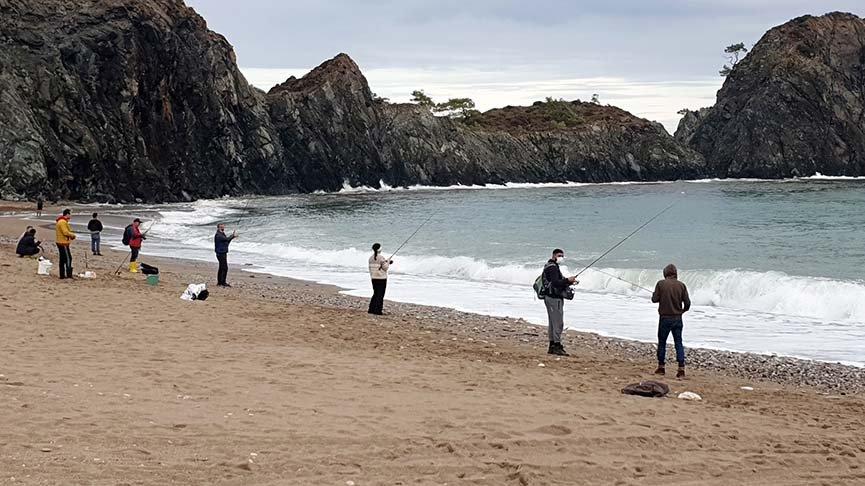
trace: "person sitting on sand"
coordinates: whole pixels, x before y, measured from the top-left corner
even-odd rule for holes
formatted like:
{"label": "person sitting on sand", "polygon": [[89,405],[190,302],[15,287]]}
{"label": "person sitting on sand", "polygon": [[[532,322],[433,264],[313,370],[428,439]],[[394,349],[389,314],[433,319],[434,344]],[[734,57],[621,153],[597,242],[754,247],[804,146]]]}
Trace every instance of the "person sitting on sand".
{"label": "person sitting on sand", "polygon": [[381,254],[381,245],[375,242],[372,246],[373,253],[368,260],[368,266],[371,278],[373,290],[373,295],[370,301],[368,310],[368,314],[383,315],[383,304],[387,283],[388,271],[393,262]]}
{"label": "person sitting on sand", "polygon": [[16,254],[20,257],[36,256],[41,250],[41,241],[37,241],[35,238],[36,234],[36,228],[28,227],[29,229],[22,236],[18,242],[16,249]]}
{"label": "person sitting on sand", "polygon": [[570,286],[578,283],[575,277],[564,277],[559,266],[564,260],[564,251],[558,248],[553,250],[552,257],[544,266],[542,276],[544,284],[544,301],[548,316],[548,331],[549,343],[548,354],[563,356],[569,356],[561,342],[564,325],[563,311],[564,307],[564,294]]}
{"label": "person sitting on sand", "polygon": [[73,278],[72,256],[70,247],[71,243],[76,237],[75,233],[72,231],[70,223],[71,217],[71,210],[67,208],[63,210],[63,214],[56,219],[56,233],[55,240],[59,256],[59,271],[61,279],[69,279]]}
{"label": "person sitting on sand", "polygon": [[685,352],[682,337],[683,326],[682,315],[690,309],[691,303],[687,288],[684,284],[677,279],[677,269],[675,265],[669,264],[663,270],[664,279],[657,282],[652,297],[652,303],[659,303],[658,310],[659,316],[657,353],[658,367],[654,373],[664,376],[665,372],[666,342],[668,337],[671,332],[674,339],[677,360],[679,368],[676,377],[685,378]]}

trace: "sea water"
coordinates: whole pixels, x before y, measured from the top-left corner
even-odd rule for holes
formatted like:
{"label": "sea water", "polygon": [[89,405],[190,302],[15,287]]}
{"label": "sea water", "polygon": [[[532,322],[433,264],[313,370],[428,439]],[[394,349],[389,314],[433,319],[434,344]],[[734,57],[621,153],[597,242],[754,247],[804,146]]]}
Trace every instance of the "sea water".
{"label": "sea water", "polygon": [[865,180],[813,179],[781,181],[704,181],[646,184],[554,184],[411,190],[347,188],[340,193],[214,200],[155,208],[157,221],[144,250],[151,253],[213,261],[213,237],[216,222],[226,222],[229,233],[237,228],[241,236],[232,244],[230,258],[234,279],[242,269],[338,285],[348,294],[365,297],[372,295],[366,266],[372,243],[380,241],[387,256],[429,217],[429,221],[394,259],[386,294],[390,300],[440,306],[489,315],[519,317],[538,324],[546,324],[545,305],[534,296],[531,286],[554,247],[566,251],[565,274],[574,274],[670,203],[673,207],[598,263],[580,276],[575,299],[565,303],[566,327],[650,342],[656,335],[657,314],[648,292],[612,276],[652,289],[667,263],[675,263],[692,296],[693,308],[685,317],[686,345],[793,356],[865,366]]}

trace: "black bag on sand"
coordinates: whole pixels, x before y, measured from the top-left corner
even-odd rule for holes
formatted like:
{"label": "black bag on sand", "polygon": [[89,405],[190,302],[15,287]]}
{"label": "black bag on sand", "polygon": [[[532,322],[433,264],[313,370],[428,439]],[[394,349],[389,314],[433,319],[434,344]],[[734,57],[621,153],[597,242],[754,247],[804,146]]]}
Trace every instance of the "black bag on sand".
{"label": "black bag on sand", "polygon": [[140,266],[140,270],[142,274],[149,275],[155,275],[159,274],[159,271],[157,267],[152,266],[145,263],[141,263]]}
{"label": "black bag on sand", "polygon": [[622,389],[623,394],[635,395],[647,397],[664,397],[668,394],[670,390],[669,386],[661,382],[651,380],[647,380],[639,383],[631,384]]}
{"label": "black bag on sand", "polygon": [[193,297],[193,300],[206,300],[209,296],[209,290],[205,289],[203,290]]}

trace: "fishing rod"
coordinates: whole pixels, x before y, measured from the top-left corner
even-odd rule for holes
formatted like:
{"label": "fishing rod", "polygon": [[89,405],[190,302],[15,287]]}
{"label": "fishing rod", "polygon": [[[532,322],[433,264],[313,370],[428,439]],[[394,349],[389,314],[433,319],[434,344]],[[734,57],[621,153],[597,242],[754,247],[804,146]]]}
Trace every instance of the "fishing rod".
{"label": "fishing rod", "polygon": [[607,255],[623,244],[629,239],[652,222],[668,211],[670,209],[677,204],[678,200],[669,205],[640,226],[616,244],[606,251],[575,275],[577,277],[593,266]]}
{"label": "fishing rod", "polygon": [[391,261],[396,254],[412,239],[436,214],[435,210],[430,216],[423,221],[417,228],[391,255],[388,261]]}
{"label": "fishing rod", "polygon": [[637,288],[654,294],[654,291],[635,283],[615,275],[595,268],[592,268],[593,271],[603,274],[629,284]]}
{"label": "fishing rod", "polygon": [[[114,275],[119,275],[123,266],[125,265],[127,260],[131,257],[131,252],[124,257],[124,258],[115,270]],[[152,220],[150,225],[144,233],[142,233],[142,237],[146,237],[146,236],[156,223],[156,221]]]}

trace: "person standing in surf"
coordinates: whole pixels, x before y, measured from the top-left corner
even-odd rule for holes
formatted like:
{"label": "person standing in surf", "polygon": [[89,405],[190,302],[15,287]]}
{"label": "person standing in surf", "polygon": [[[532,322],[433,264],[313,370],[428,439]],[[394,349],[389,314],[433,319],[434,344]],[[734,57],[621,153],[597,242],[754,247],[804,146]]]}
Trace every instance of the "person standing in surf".
{"label": "person standing in surf", "polygon": [[545,264],[542,275],[544,291],[544,301],[548,316],[548,331],[549,343],[548,354],[563,356],[569,356],[561,341],[564,325],[563,309],[564,297],[570,286],[578,283],[575,277],[564,277],[559,266],[564,260],[564,251],[558,248],[553,250],[551,259]]}
{"label": "person standing in surf", "polygon": [[658,366],[655,373],[663,376],[665,372],[666,344],[669,333],[673,335],[678,365],[677,378],[685,378],[685,353],[682,336],[683,326],[682,315],[690,309],[691,303],[687,288],[677,277],[677,269],[675,265],[669,264],[663,270],[664,279],[657,282],[652,297],[652,303],[659,303],[658,310],[659,316],[657,352]]}
{"label": "person standing in surf", "polygon": [[56,233],[55,238],[55,242],[58,249],[59,259],[59,269],[60,279],[73,279],[72,256],[70,246],[72,241],[77,237],[70,226],[71,214],[71,209],[64,209],[61,216],[57,217],[55,227]]}
{"label": "person standing in surf", "polygon": [[388,275],[388,270],[393,261],[388,259],[381,254],[381,245],[375,242],[372,246],[373,253],[370,257],[368,263],[373,290],[373,295],[370,301],[369,306],[368,313],[376,315],[383,315],[383,305]]}
{"label": "person standing in surf", "polygon": [[233,239],[237,237],[236,231],[230,236],[225,235],[225,225],[221,223],[217,225],[217,230],[214,237],[215,252],[219,265],[217,279],[217,285],[221,287],[231,287],[227,282],[228,267],[227,256],[229,250],[229,246]]}

